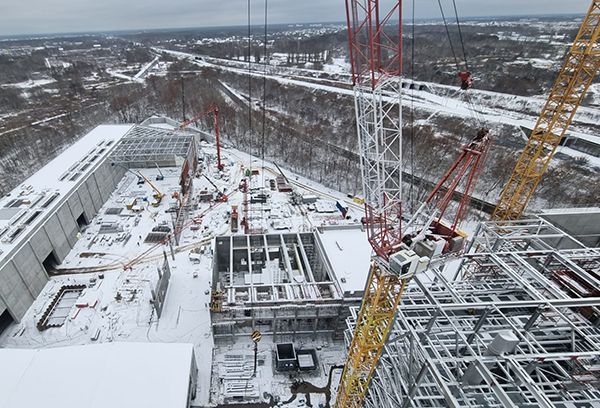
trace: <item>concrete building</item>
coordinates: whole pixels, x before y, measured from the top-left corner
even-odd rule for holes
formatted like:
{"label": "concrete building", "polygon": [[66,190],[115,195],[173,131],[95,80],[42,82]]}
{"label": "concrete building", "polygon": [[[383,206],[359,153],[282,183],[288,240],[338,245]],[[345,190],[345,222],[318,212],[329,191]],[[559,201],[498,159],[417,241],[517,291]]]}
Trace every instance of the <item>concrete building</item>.
{"label": "concrete building", "polygon": [[48,280],[48,274],[54,265],[61,263],[77,241],[79,232],[89,223],[114,191],[126,172],[122,167],[111,165],[117,163],[125,166],[150,167],[154,168],[156,164],[182,167],[179,185],[183,188],[189,184],[190,176],[195,170],[197,163],[194,136],[188,135],[169,135],[167,130],[133,125],[103,125],[97,127],[0,200],[0,331],[10,320],[19,322]]}
{"label": "concrete building", "polygon": [[0,200],[0,311],[1,319],[19,321],[47,282],[49,269],[55,264],[62,262],[76,241],[79,230],[93,219],[97,211],[105,202],[123,176],[124,170],[110,165],[106,160],[123,137],[132,129],[132,125],[98,126],[14,190]]}
{"label": "concrete building", "polygon": [[256,329],[264,335],[270,335],[275,342],[284,339],[292,341],[304,335],[314,339],[318,334],[326,333],[335,338],[341,338],[349,308],[360,304],[369,267],[370,251],[365,232],[356,227],[352,229],[327,229],[322,232],[224,236],[216,238],[213,270],[212,323],[215,340],[235,341],[236,337],[247,337]]}

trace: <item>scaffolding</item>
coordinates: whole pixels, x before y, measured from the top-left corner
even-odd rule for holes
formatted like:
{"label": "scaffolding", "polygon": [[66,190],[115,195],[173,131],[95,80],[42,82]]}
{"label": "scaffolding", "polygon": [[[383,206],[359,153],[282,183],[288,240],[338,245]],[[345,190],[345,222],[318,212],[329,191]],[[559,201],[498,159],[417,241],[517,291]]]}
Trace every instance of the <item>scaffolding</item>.
{"label": "scaffolding", "polygon": [[[445,266],[415,276],[403,295],[364,403],[368,407],[600,407],[600,293],[600,249],[588,247],[545,220],[535,219],[507,223],[487,222],[479,226],[467,255]],[[354,309],[347,321],[352,331],[357,313]]]}

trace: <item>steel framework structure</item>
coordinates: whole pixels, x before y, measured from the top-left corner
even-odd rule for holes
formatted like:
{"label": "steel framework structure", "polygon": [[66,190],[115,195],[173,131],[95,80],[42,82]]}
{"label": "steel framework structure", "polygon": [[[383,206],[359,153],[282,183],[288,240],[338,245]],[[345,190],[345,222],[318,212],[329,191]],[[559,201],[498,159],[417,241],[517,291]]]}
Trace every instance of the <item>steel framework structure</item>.
{"label": "steel framework structure", "polygon": [[[586,247],[574,238],[545,221],[537,219],[514,222],[490,222],[480,226],[469,254],[442,269],[434,269],[425,274],[416,275],[404,292],[393,327],[383,349],[364,404],[370,407],[600,407],[600,300],[597,289],[600,282],[600,249]],[[351,331],[357,317],[355,309],[349,321]]]}
{"label": "steel framework structure", "polygon": [[177,166],[178,158],[185,158],[188,154],[193,145],[193,136],[189,135],[168,135],[168,132],[162,129],[142,126],[135,126],[120,142],[111,156],[111,161],[117,163],[130,167],[153,167],[158,163],[163,166]]}
{"label": "steel framework structure", "polygon": [[[224,166],[221,161],[220,147],[219,130],[219,109],[217,105],[213,102],[210,106],[208,110],[198,115],[186,123],[185,118],[185,112],[184,115],[184,123],[179,127],[166,134],[171,135],[183,129],[185,131],[186,126],[196,122],[202,118],[212,113],[214,114],[215,125],[216,143],[217,151],[218,169],[223,170]],[[182,82],[183,78],[182,76]],[[183,82],[182,83],[183,88]]]}
{"label": "steel framework structure", "polygon": [[377,0],[347,0],[346,5],[354,90],[357,127],[365,203],[368,239],[375,253],[361,308],[360,315],[338,391],[335,407],[357,407],[361,405],[389,329],[406,280],[390,271],[389,256],[398,250],[401,240],[401,81],[401,0],[393,1],[391,9],[385,16],[380,15],[379,5]]}
{"label": "steel framework structure", "polygon": [[600,0],[594,0],[592,4],[568,55],[552,91],[523,152],[492,216],[492,220],[511,220],[518,219],[531,198],[559,143],[571,121],[585,93],[592,81],[600,65]]}

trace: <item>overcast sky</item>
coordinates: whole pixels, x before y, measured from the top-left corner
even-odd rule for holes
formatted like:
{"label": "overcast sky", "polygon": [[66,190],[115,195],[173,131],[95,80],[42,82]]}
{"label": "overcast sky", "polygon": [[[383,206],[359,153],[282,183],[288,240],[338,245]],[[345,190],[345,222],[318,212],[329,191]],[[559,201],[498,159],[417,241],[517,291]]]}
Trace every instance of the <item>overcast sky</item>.
{"label": "overcast sky", "polygon": [[[247,25],[248,0],[61,0],[0,0],[0,35],[9,35],[142,29],[242,25]],[[472,16],[496,16],[534,14],[558,14],[587,13],[591,0],[455,0],[460,18]],[[345,20],[345,0],[268,0],[268,24],[340,21]],[[415,14],[417,18],[440,18],[440,12],[437,0],[416,0]],[[263,24],[265,0],[251,0],[251,18],[253,26]],[[441,0],[448,18],[454,18],[452,0]],[[412,15],[412,0],[405,0],[404,7],[405,19]],[[381,5],[390,1],[382,0]]]}

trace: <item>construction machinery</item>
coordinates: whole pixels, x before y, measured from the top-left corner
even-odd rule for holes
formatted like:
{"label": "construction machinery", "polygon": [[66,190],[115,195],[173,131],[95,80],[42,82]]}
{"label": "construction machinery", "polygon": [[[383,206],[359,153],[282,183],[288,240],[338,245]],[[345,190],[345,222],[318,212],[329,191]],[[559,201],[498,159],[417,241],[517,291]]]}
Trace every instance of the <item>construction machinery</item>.
{"label": "construction machinery", "polygon": [[[352,408],[361,406],[405,287],[415,274],[426,269],[434,255],[440,262],[442,253],[459,250],[465,237],[457,228],[467,209],[470,194],[483,167],[490,143],[487,129],[481,129],[468,146],[461,147],[463,152],[415,215],[405,230],[402,225],[401,196],[401,153],[402,149],[401,126],[401,0],[393,0],[390,12],[382,13],[377,0],[347,0],[346,4],[355,105],[365,208],[364,223],[373,254],[364,297],[356,322],[355,329],[337,395],[335,408]],[[448,225],[441,220],[453,196],[461,184],[463,192],[453,223]],[[439,241],[439,245],[433,248],[416,246],[430,237]],[[420,226],[415,222],[425,216],[426,222]],[[436,201],[437,196],[443,193],[443,197]],[[450,187],[443,185],[450,180]],[[430,256],[422,256],[427,250]]]}
{"label": "construction machinery", "polygon": [[220,202],[223,201],[227,201],[227,196],[221,191],[217,185],[204,174],[203,175],[210,184],[216,189],[217,193],[216,201]]}
{"label": "construction machinery", "polygon": [[205,215],[224,202],[228,201],[229,197],[236,193],[238,190],[231,190],[225,200],[220,201],[216,201],[210,204],[211,205],[200,214],[195,216],[193,219],[186,222],[180,225],[172,232],[168,234],[162,241],[158,242],[139,255],[135,258],[123,265],[123,269],[127,270],[131,268],[138,263],[142,261],[151,253],[156,249],[172,239],[173,238],[187,228],[199,223]]}
{"label": "construction machinery", "polygon": [[239,215],[237,211],[237,205],[232,205],[231,208],[232,208],[231,213],[231,231],[233,232],[237,232],[238,230],[238,221]]}
{"label": "construction machinery", "polygon": [[213,102],[208,110],[201,114],[186,122],[178,128],[172,131],[167,134],[168,135],[172,134],[182,129],[185,130],[185,126],[193,123],[197,121],[210,113],[214,113],[215,123],[216,144],[217,150],[218,170],[221,171],[224,167],[221,161],[220,149],[219,128],[219,109],[215,103]]}
{"label": "construction machinery", "polygon": [[156,193],[152,196],[154,197],[156,201],[151,203],[152,206],[157,207],[159,206],[162,199],[165,195],[166,194],[161,193],[148,179],[138,170],[139,175],[153,188]]}
{"label": "construction machinery", "polygon": [[515,220],[520,217],[533,194],[552,157],[594,77],[600,65],[600,0],[593,1],[566,59],[546,103],[508,183],[503,192],[491,219],[499,221],[508,220]]}
{"label": "construction machinery", "polygon": [[[457,230],[467,212],[470,198],[480,174],[484,167],[491,144],[491,139],[486,129],[481,129],[473,140],[466,146],[460,146],[462,152],[438,184],[407,223],[403,227],[403,242],[418,254],[431,258],[435,255],[459,250],[464,242],[465,234]],[[447,226],[442,220],[448,209],[449,204],[461,184],[462,192],[452,223]],[[440,247],[439,251],[431,247]]]}
{"label": "construction machinery", "polygon": [[137,184],[143,184],[144,182],[144,178],[141,176],[137,174],[128,168],[118,163],[113,163],[115,162],[111,163],[111,166],[118,166],[122,168],[136,176],[138,180],[137,179]]}
{"label": "construction machinery", "polygon": [[[402,242],[401,223],[401,79],[401,0],[394,1],[389,12],[380,14],[378,1],[347,0],[346,5],[355,106],[366,214],[365,218],[368,240],[374,252],[364,297],[338,391],[335,407],[359,407],[362,403],[405,285],[415,272],[418,257],[400,248]],[[384,29],[390,22],[399,26],[393,28],[394,39]]]}
{"label": "construction machinery", "polygon": [[160,168],[156,162],[155,163],[155,164],[160,174],[156,175],[156,181],[160,181],[164,180],[164,176]]}

